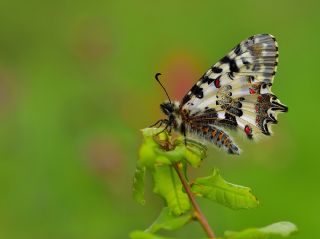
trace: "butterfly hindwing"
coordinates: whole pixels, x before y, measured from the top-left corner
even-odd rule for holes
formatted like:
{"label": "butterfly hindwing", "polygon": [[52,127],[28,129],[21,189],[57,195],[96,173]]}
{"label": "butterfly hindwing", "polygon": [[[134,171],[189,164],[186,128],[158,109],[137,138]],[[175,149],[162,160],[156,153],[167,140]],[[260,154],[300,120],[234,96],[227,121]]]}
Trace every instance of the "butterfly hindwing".
{"label": "butterfly hindwing", "polygon": [[[239,128],[250,138],[263,134],[270,135],[269,123],[277,123],[276,117],[278,112],[283,112],[287,111],[287,107],[281,104],[275,95],[271,92],[271,88],[278,63],[278,48],[277,43],[274,37],[268,34],[259,34],[251,37],[237,45],[231,52],[210,68],[192,88],[184,98],[181,105],[182,110],[187,113],[192,121],[196,123],[200,121],[212,124],[235,129]],[[207,117],[209,111],[214,111],[214,113]]]}

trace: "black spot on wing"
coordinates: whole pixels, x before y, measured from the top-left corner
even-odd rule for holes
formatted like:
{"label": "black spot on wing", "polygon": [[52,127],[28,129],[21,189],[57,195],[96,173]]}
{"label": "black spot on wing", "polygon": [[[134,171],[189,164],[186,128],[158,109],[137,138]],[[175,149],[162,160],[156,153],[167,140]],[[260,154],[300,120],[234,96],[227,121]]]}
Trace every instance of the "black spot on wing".
{"label": "black spot on wing", "polygon": [[249,65],[251,63],[245,59],[247,58],[242,58],[242,61],[244,65]]}
{"label": "black spot on wing", "polygon": [[212,83],[214,80],[215,79],[210,78],[207,76],[203,76],[201,80],[202,83],[207,83],[208,85]]}
{"label": "black spot on wing", "polygon": [[197,85],[194,85],[191,90],[192,94],[193,94],[198,98],[203,98],[203,89]]}
{"label": "black spot on wing", "polygon": [[220,63],[224,64],[226,63],[230,64],[229,65],[230,72],[239,72],[239,69],[235,61],[236,60],[231,59],[227,56],[223,57],[220,61]]}
{"label": "black spot on wing", "polygon": [[220,63],[229,63],[230,62],[230,58],[228,56],[224,56],[220,61]]}
{"label": "black spot on wing", "polygon": [[188,94],[186,95],[185,95],[182,101],[182,105],[183,105],[188,102],[191,98],[192,97]]}
{"label": "black spot on wing", "polygon": [[220,120],[219,123],[220,124],[221,124],[228,127],[233,128],[237,127],[238,123],[237,125],[236,117],[235,116],[228,113],[225,113],[225,119]]}
{"label": "black spot on wing", "polygon": [[227,108],[227,111],[232,114],[236,116],[241,117],[243,115],[243,111],[237,108],[231,106]]}
{"label": "black spot on wing", "polygon": [[221,73],[222,71],[222,69],[218,67],[212,67],[212,72],[215,73]]}
{"label": "black spot on wing", "polygon": [[235,47],[234,52],[236,55],[240,55],[241,53],[241,49],[240,44],[239,44]]}
{"label": "black spot on wing", "polygon": [[245,66],[248,71],[250,67],[250,62],[248,61],[244,58],[243,57],[242,62]]}
{"label": "black spot on wing", "polygon": [[236,60],[230,60],[229,65],[230,71],[233,72],[239,72],[239,69],[235,61]]}
{"label": "black spot on wing", "polygon": [[237,108],[240,108],[238,109],[242,108],[242,104],[239,100],[239,102],[235,102],[234,106]]}

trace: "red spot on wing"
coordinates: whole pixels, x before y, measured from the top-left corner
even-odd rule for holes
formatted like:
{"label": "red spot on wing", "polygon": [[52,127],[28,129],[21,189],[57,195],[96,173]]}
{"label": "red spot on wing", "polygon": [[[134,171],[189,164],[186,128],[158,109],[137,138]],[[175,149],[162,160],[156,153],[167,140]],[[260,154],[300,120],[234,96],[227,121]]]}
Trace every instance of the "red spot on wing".
{"label": "red spot on wing", "polygon": [[221,87],[220,82],[220,77],[214,80],[214,84],[216,88],[220,88]]}
{"label": "red spot on wing", "polygon": [[250,88],[249,91],[250,94],[255,94],[257,92],[252,88]]}
{"label": "red spot on wing", "polygon": [[247,135],[251,135],[252,134],[252,130],[250,126],[246,125],[244,129],[244,130]]}

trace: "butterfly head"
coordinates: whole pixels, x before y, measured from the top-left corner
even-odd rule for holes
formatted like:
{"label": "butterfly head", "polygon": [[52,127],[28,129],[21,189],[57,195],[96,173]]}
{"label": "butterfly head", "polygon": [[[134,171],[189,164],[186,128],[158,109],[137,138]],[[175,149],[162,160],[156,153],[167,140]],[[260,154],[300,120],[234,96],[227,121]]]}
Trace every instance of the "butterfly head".
{"label": "butterfly head", "polygon": [[175,111],[175,106],[172,102],[166,101],[164,102],[161,104],[160,103],[160,107],[162,111],[165,115],[170,116],[172,113],[173,115],[174,109]]}
{"label": "butterfly head", "polygon": [[174,102],[166,101],[161,104],[160,103],[160,107],[163,113],[167,116],[167,120],[166,121],[169,126],[173,126],[174,128],[178,125],[179,117],[179,102]]}

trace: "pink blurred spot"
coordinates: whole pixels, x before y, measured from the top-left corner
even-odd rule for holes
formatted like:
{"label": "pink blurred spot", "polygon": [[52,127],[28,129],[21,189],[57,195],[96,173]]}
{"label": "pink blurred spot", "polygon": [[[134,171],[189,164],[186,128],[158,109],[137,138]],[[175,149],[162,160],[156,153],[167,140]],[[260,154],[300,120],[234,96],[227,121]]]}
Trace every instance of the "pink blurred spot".
{"label": "pink blurred spot", "polygon": [[85,156],[89,164],[89,167],[95,171],[99,175],[107,179],[107,181],[112,181],[118,178],[122,177],[122,167],[124,156],[121,150],[121,146],[114,138],[110,137],[97,137],[92,139],[85,148]]}
{"label": "pink blurred spot", "polygon": [[108,27],[101,21],[93,19],[94,20],[90,19],[84,22],[83,22],[76,27],[75,31],[72,37],[72,46],[74,54],[80,59],[84,61],[93,63],[97,63],[107,58],[112,49],[111,44],[111,35],[108,31]]}
{"label": "pink blurred spot", "polygon": [[191,88],[197,81],[203,73],[204,69],[201,69],[200,64],[196,57],[188,53],[184,52],[179,52],[181,53],[176,53],[165,60],[164,66],[163,79],[166,83],[165,84],[172,98],[180,101],[183,97]]}
{"label": "pink blurred spot", "polygon": [[[203,73],[203,70],[200,63],[197,61],[195,56],[185,52],[177,52],[165,57],[160,64],[159,68],[162,74],[160,77],[161,82],[163,83],[172,99],[181,101],[183,97],[197,81]],[[122,117],[127,124],[129,126],[133,128],[143,128],[154,123],[157,120],[164,117],[159,108],[159,106],[166,97],[161,88],[154,82],[151,89],[141,94],[134,94],[134,91],[122,89],[122,94],[127,96],[117,100],[117,104]]]}

